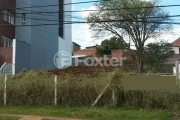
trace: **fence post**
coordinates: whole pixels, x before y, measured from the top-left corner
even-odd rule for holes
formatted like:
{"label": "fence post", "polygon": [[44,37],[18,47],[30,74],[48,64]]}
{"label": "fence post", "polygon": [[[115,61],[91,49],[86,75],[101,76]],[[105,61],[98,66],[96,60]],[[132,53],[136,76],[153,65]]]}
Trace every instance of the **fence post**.
{"label": "fence post", "polygon": [[179,72],[179,61],[177,61],[175,62],[176,72],[178,83],[178,87],[180,90],[180,85]]}
{"label": "fence post", "polygon": [[4,84],[4,106],[6,106],[6,96],[7,98],[6,93],[6,87],[7,79],[7,75],[5,75]]}
{"label": "fence post", "polygon": [[115,90],[113,88],[112,93],[112,104],[113,106],[116,105],[116,101],[117,103],[116,99]]}
{"label": "fence post", "polygon": [[55,75],[54,83],[55,87],[54,85],[55,88],[54,93],[54,103],[56,107],[57,105],[57,75]]}

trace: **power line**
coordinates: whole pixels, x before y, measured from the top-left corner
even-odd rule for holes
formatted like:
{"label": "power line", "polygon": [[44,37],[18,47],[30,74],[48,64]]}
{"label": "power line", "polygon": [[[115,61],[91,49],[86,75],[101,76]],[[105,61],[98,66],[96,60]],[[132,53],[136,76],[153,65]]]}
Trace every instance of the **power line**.
{"label": "power line", "polygon": [[[85,20],[82,18],[70,15],[63,14],[65,15],[63,16],[66,16],[70,18],[70,17],[75,18],[82,19]],[[23,2],[19,0],[16,0],[22,3],[30,6],[33,7],[31,4],[24,2]],[[32,18],[26,17],[27,19],[40,20],[44,20],[44,19]],[[55,20],[49,19],[45,19],[47,21],[58,21],[62,19]],[[57,18],[60,16],[58,15],[47,15],[49,16],[53,16]],[[40,9],[50,11],[50,10],[44,8],[40,8]],[[32,10],[27,10],[29,11],[33,12],[31,11],[35,12]],[[46,14],[45,17],[47,16]],[[17,16],[17,15],[16,14],[16,16]],[[19,17],[20,17],[20,16],[19,15]]]}
{"label": "power line", "polygon": [[[19,0],[16,0],[24,4],[29,5],[29,6],[33,7],[31,4]],[[43,10],[46,10],[50,12],[53,12],[53,11],[44,8],[39,8]],[[30,11],[30,12],[38,12],[38,11],[34,11],[34,10],[28,10],[26,9],[25,11]],[[59,15],[53,15],[52,14],[50,15],[49,13],[48,16],[55,16],[55,17],[59,17]],[[83,19],[83,18],[73,17],[73,18]],[[47,16],[47,14],[44,14],[45,16]],[[66,14],[63,15],[68,16]],[[63,9],[61,9],[62,11]],[[25,13],[25,12],[22,12]],[[43,15],[43,14],[40,14]],[[5,10],[3,9],[3,10]],[[24,11],[24,10],[23,11]],[[39,15],[39,14],[38,15]]]}
{"label": "power line", "polygon": [[[62,19],[47,19],[47,17],[43,19],[44,18],[36,18],[30,17],[26,17],[26,19],[33,20],[46,21],[51,21],[51,22],[55,21],[59,22],[60,20],[64,20]],[[64,15],[65,16],[68,18],[74,18],[83,20],[87,20],[85,19],[74,16]],[[15,16],[18,18],[23,18],[20,16]],[[44,15],[44,17],[45,17],[45,16]]]}
{"label": "power line", "polygon": [[[108,22],[120,21],[127,22],[125,21],[129,22],[128,21],[141,22],[152,22],[150,21],[143,21],[141,20],[143,19],[145,18],[135,18],[138,19],[135,21],[133,20],[135,19],[126,19],[122,20],[124,19],[118,20],[105,20],[105,22],[106,22],[110,21]],[[34,20],[49,21],[53,21],[51,22],[55,21],[59,22],[57,21],[62,20],[64,19],[50,19],[42,18],[44,19],[40,18],[26,17],[27,19]],[[163,18],[169,18],[176,17],[180,17],[180,15],[169,15],[171,16],[167,16],[153,17],[146,17],[146,19],[150,19]],[[74,16],[64,14],[64,16],[66,16],[70,18],[76,18],[84,20],[86,20],[86,19]],[[90,22],[81,22],[84,23],[92,23]],[[16,15],[16,17],[22,17],[17,15]],[[70,21],[63,21],[66,22],[72,22]],[[76,21],[74,21],[77,23],[80,23]],[[139,20],[140,20],[142,21],[137,21],[138,20]],[[73,20],[72,23],[74,23]],[[94,21],[97,22],[99,21]],[[155,22],[157,21],[152,21]],[[44,17],[46,17],[45,15]]]}
{"label": "power line", "polygon": [[[21,9],[34,8],[41,8],[48,7],[59,6],[59,4],[53,4],[55,5],[51,5],[37,6],[27,7],[15,8],[17,9]],[[94,3],[101,2],[99,1],[88,1],[84,2],[80,2],[68,3],[64,3],[61,5],[67,5],[80,4]],[[13,10],[13,8],[9,8],[11,9],[7,9],[9,10]]]}
{"label": "power line", "polygon": [[[170,16],[166,16],[154,17],[146,17],[146,19],[150,19],[153,18],[151,19],[162,18],[169,18],[176,17],[180,17],[180,15],[168,15]],[[87,20],[86,19],[77,17],[75,16],[65,15],[65,16],[73,18],[78,18],[83,20]],[[118,21],[130,21],[135,19],[127,19],[123,20],[124,19]],[[45,19],[33,18],[29,18],[31,19],[38,20],[47,20]],[[61,19],[53,20],[51,19],[47,19],[49,21],[54,21],[63,20]],[[139,20],[143,19],[145,18],[135,18]],[[110,21],[111,21],[111,20],[110,19]]]}
{"label": "power line", "polygon": [[[153,6],[153,7],[172,7],[172,6],[180,6],[180,5]],[[97,10],[81,10],[81,11],[74,11],[74,12],[84,12],[84,11],[97,11]],[[81,4],[82,3],[94,2],[94,1],[88,1],[88,2],[78,2],[77,4]],[[166,17],[179,17],[180,15],[174,15],[174,16],[166,16]],[[139,7],[139,8],[152,8],[152,7]],[[54,13],[51,11],[51,12],[43,12],[43,13]],[[55,20],[48,20],[48,21],[55,21]],[[157,18],[157,17],[151,17],[151,18]],[[129,8],[124,8],[124,9],[129,9]],[[37,13],[39,14],[40,12],[36,12]],[[73,12],[73,11],[69,11],[69,12]],[[83,18],[79,18],[79,19],[83,19]],[[35,6],[32,6],[32,7],[35,7]],[[56,13],[59,13],[59,12],[56,12]],[[72,17],[72,18],[75,18],[75,17]],[[25,2],[23,2],[24,4]],[[70,4],[69,2],[68,4]],[[29,3],[28,5],[30,5]],[[38,7],[37,5],[36,7]],[[121,9],[123,9],[122,7]],[[131,7],[130,9],[132,9]],[[114,11],[115,9],[113,9]],[[66,11],[67,13],[68,11]],[[27,15],[28,13],[26,13]],[[162,18],[161,16],[160,18]],[[37,18],[36,20],[38,20]],[[22,1],[21,1],[22,2]],[[75,3],[74,3],[75,4]],[[51,6],[51,5],[50,5]],[[27,7],[26,7],[27,8]],[[117,10],[117,9],[116,9]],[[65,12],[65,11],[64,12]],[[33,12],[32,12],[33,13]],[[35,13],[35,12],[34,13]],[[18,14],[18,13],[17,13]],[[39,19],[40,20],[40,19]]]}
{"label": "power line", "polygon": [[[53,21],[52,22],[56,21],[55,22],[59,22],[59,20],[54,20],[46,19],[39,19],[26,17],[27,19],[32,20],[38,21],[38,20],[47,22],[51,21],[49,22]],[[62,26],[64,27],[77,29],[88,30],[90,29],[79,28],[75,27]],[[16,16],[18,18],[22,18],[17,16]],[[53,24],[54,24],[55,23],[53,23]],[[57,24],[58,24],[59,23],[57,23]],[[61,26],[60,25],[60,27],[61,27]]]}
{"label": "power line", "polygon": [[[130,20],[132,21],[122,20],[106,20],[102,21],[94,21],[94,23],[103,23],[118,22],[138,22],[136,23],[140,22],[149,23],[164,24],[173,24],[180,25],[180,22],[163,22],[149,21],[144,21],[140,20],[142,21],[138,21]],[[50,23],[48,24],[41,24],[27,25],[16,25],[16,27],[20,27],[33,26],[42,26],[55,25],[59,25],[59,23]],[[92,23],[90,22],[76,21],[63,21],[65,22],[61,24],[81,24]],[[12,24],[11,26],[7,26],[7,24],[0,24],[1,26],[12,27]]]}
{"label": "power line", "polygon": [[[25,14],[32,14],[47,13],[54,13],[68,12],[72,13],[73,12],[77,12],[75,13],[80,12],[90,12],[105,11],[112,11],[124,9],[146,9],[151,8],[166,7],[176,7],[180,6],[180,4],[176,5],[171,5],[157,6],[143,7],[138,7],[130,8],[126,8],[112,9],[107,9],[93,10],[83,10],[69,11],[61,11],[62,9],[59,10],[59,12],[58,11],[50,12],[38,11],[27,13]],[[15,13],[18,14],[23,14],[21,13]]]}
{"label": "power line", "polygon": [[[63,14],[65,16],[71,18],[69,17],[73,18],[85,20],[85,19],[80,17],[71,15]],[[48,14],[48,18],[49,16],[53,16],[57,18],[60,16],[57,14],[58,15],[54,15],[50,14],[52,15]],[[62,19],[53,20],[51,19],[47,20],[49,19],[47,19],[45,20],[50,21],[57,21]],[[45,19],[33,18],[31,19],[38,20],[43,20]],[[47,14],[41,14],[39,15],[47,17]],[[32,12],[32,11],[35,12],[33,10],[28,10]],[[30,4],[26,3],[26,4],[32,6]],[[43,9],[46,10],[47,10],[47,9]],[[24,1],[23,3],[25,3]],[[2,15],[4,15],[3,13]],[[27,16],[26,18],[28,18]],[[50,10],[48,10],[48,11],[49,11]],[[1,14],[0,13],[0,15],[1,15]],[[16,16],[17,16],[17,15],[16,14]],[[19,17],[20,17],[20,16],[19,15]]]}
{"label": "power line", "polygon": [[[70,15],[63,14],[66,16],[72,17],[73,18],[82,19],[85,20],[82,18]],[[31,4],[24,2],[23,2],[19,0],[16,0],[22,3],[30,6],[33,7]],[[52,12],[52,11],[44,8],[40,8],[40,9],[45,10]],[[52,16],[59,17],[59,15],[55,16],[57,15],[49,15],[48,13],[48,16]],[[31,11],[36,12],[38,12],[33,10],[27,10],[33,12]],[[53,21],[55,21],[54,19]],[[46,14],[46,16],[47,16],[47,15]],[[60,19],[59,18],[59,20],[60,20]]]}
{"label": "power line", "polygon": [[[84,20],[85,19],[75,16],[69,15],[63,14],[68,17],[80,19]],[[32,5],[28,3],[18,0],[16,0],[24,4],[28,5],[32,7]],[[37,18],[38,19],[34,18],[25,17],[28,19],[40,20],[44,20],[45,19],[39,19]],[[55,15],[47,15],[50,16],[55,16],[57,18],[58,17],[60,16],[58,14],[57,16]],[[50,10],[44,8],[40,8],[40,9],[50,11]],[[51,20],[53,19],[49,20],[48,21],[58,21],[61,19],[55,20]],[[73,28],[73,29],[76,27],[71,27],[63,26],[69,28]],[[29,11],[33,12],[31,11],[35,12],[32,10],[27,10]],[[81,28],[75,28],[78,29],[83,29]],[[46,18],[45,20],[46,22],[47,20]],[[84,28],[83,30],[85,30]],[[86,30],[87,30],[87,29],[86,28]]]}
{"label": "power line", "polygon": [[[26,17],[27,19],[32,20],[48,21],[53,21],[51,22],[55,21],[59,22],[57,21],[61,20],[63,19],[51,19],[43,18],[45,19],[39,18],[37,18],[33,17],[35,18],[31,17]],[[169,17],[167,18],[176,17],[180,17],[180,15],[172,15],[170,16],[156,17],[148,17],[145,19],[152,18],[164,18]],[[84,20],[86,20],[86,19],[74,16],[68,15],[63,15],[68,17],[71,18],[76,18]],[[123,20],[116,20],[114,21],[125,21],[123,22],[128,21],[126,22],[131,21],[134,19],[127,19]],[[17,19],[18,17],[21,18],[21,16],[17,16],[16,14]],[[140,19],[140,20],[144,18],[138,18],[136,19]],[[82,22],[85,23],[91,23],[89,22]],[[113,22],[114,20],[108,20]],[[68,21],[66,22],[71,22],[72,21]],[[74,21],[78,23],[80,22]],[[142,21],[138,21],[136,22],[140,22]],[[73,20],[72,23],[74,23]],[[63,21],[65,22],[67,21]],[[143,20],[142,22],[144,22]]]}
{"label": "power line", "polygon": [[[65,36],[63,37],[67,38],[74,39],[74,40],[87,42],[94,42],[92,41],[88,41],[76,38]],[[41,31],[46,32],[48,32],[46,30],[39,29],[34,27],[31,28]],[[57,35],[53,33],[48,31],[49,32],[48,33],[55,35]]]}
{"label": "power line", "polygon": [[[152,8],[157,8],[161,7],[159,8],[164,7],[179,7],[180,5],[180,4],[175,4],[173,5],[165,5],[153,6],[139,7],[132,7],[134,8],[130,7],[128,7],[124,8],[126,7],[122,8],[124,7],[117,9],[101,9],[101,11],[110,10],[114,10],[129,9],[137,9]],[[59,4],[57,5],[52,5],[38,6],[27,7],[17,8],[15,9],[20,9],[35,8],[39,8],[48,7],[55,6],[59,6]],[[97,2],[101,2],[99,1],[90,1],[86,2],[82,2],[70,3],[63,4],[63,5],[78,4],[88,3]],[[91,12],[100,11],[98,10],[81,10],[77,11],[63,11],[66,12]],[[38,13],[47,13],[49,12],[44,12],[38,11],[40,12],[37,11],[33,13],[35,13],[37,12]],[[22,13],[18,13],[16,14],[20,14]],[[0,9],[0,10],[4,10],[2,9]],[[10,10],[12,9],[7,9]],[[59,9],[62,10],[64,9]],[[29,14],[31,13],[26,13]]]}
{"label": "power line", "polygon": [[[119,21],[126,22],[130,21],[137,22],[152,22],[150,23],[156,22],[157,23],[156,21],[134,21],[131,19],[128,19],[124,20],[113,20],[99,21],[95,21],[95,23],[104,22],[112,22]],[[89,23],[91,22],[86,22],[72,21],[64,21],[63,25],[64,24],[76,24],[85,23]],[[60,23],[53,23],[51,24],[43,24],[29,25],[15,25],[18,26],[35,26],[50,25],[56,25]],[[159,22],[159,23],[164,24],[180,24],[176,22],[177,23],[173,22]],[[174,15],[172,16],[164,16],[167,17],[179,17],[180,15]],[[43,19],[34,18],[30,18],[30,19],[34,20],[32,19],[37,20],[41,20]],[[148,17],[151,18],[164,18],[162,17]],[[48,21],[57,21],[55,20],[51,20],[53,19],[49,20],[45,20]],[[143,18],[139,18],[137,19],[141,19]],[[1,24],[1,25],[5,26],[2,24]]]}
{"label": "power line", "polygon": [[[36,20],[37,22],[38,20],[42,20],[42,21],[48,21],[48,22],[51,21],[54,22],[55,21],[55,22],[59,22],[59,20],[49,20],[49,19],[48,20],[47,19],[36,19],[36,18],[29,18],[29,17],[26,17],[27,19],[29,19],[29,20]],[[69,27],[69,26],[66,26],[64,25],[64,27],[67,27],[67,28],[73,28],[73,29],[89,30],[89,29],[79,28],[79,27]],[[21,18],[21,17],[18,17],[18,18]],[[16,16],[17,17],[17,16]]]}
{"label": "power line", "polygon": [[[35,7],[31,5],[33,4],[29,4],[29,3],[18,0],[16,0],[24,4],[28,5],[32,7]],[[41,8],[39,9],[45,10],[50,12],[54,12],[48,9],[42,8]],[[59,17],[59,15],[52,15],[48,14],[48,16],[52,16]],[[33,12],[37,12],[39,11],[29,10],[25,10],[28,11]],[[45,16],[47,16],[46,13]],[[63,10],[63,9],[62,8],[62,10]],[[24,10],[23,9],[23,11],[24,11]],[[38,15],[39,15],[39,14],[38,13]],[[42,15],[42,14],[41,13],[41,15]],[[64,15],[65,15],[65,14],[64,13]]]}

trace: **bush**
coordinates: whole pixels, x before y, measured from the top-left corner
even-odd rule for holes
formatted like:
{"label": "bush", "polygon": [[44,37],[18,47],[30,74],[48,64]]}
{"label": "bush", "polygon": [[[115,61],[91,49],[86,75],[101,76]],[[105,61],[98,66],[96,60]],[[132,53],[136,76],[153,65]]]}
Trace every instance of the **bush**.
{"label": "bush", "polygon": [[[158,91],[123,91],[123,71],[119,70],[120,69],[116,69],[112,72],[103,72],[98,75],[98,77],[91,77],[83,75],[76,76],[71,74],[64,76],[58,76],[57,93],[58,98],[57,103],[60,106],[68,107],[69,106],[73,107],[77,106],[90,107],[95,100],[104,88],[111,80],[111,84],[100,99],[97,104],[97,106],[107,106],[112,105],[113,100],[112,99],[112,92],[114,90],[117,102],[116,103],[117,107],[130,107],[137,108],[135,107],[146,108],[159,108],[163,109],[168,108],[174,108],[178,109],[180,100],[180,93],[176,92]],[[7,83],[7,105],[34,105],[38,106],[47,105],[54,105],[54,76],[45,71],[33,71],[25,72],[25,71],[13,76],[9,76]],[[4,79],[2,76],[0,79],[0,104],[3,105],[3,97],[4,87],[3,83]]]}

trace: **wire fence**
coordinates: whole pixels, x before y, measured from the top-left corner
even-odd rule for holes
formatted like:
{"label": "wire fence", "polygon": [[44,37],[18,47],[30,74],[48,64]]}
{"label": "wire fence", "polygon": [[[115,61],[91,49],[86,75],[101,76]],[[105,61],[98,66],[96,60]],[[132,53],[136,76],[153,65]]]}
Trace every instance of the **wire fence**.
{"label": "wire fence", "polygon": [[124,75],[134,75],[147,76],[176,76],[176,73],[146,73],[142,74],[141,72],[141,74],[137,73],[124,73]]}
{"label": "wire fence", "polygon": [[[106,73],[95,78],[89,78],[85,76],[70,76],[72,75],[67,76],[47,75],[47,73],[41,73],[32,72],[28,73],[24,73],[18,74],[14,76],[10,76],[4,75],[0,80],[0,105],[50,105],[59,106],[57,105],[66,106],[95,106],[96,104],[101,106],[105,105],[112,104],[112,101],[120,100],[120,104],[124,103],[129,106],[133,100],[133,106],[137,105],[137,101],[141,101],[143,96],[143,100],[149,103],[142,103],[143,107],[147,105],[151,106],[151,102],[156,98],[158,102],[162,99],[172,99],[167,95],[172,95],[174,100],[178,100],[180,95],[175,92],[158,92],[144,91],[138,92],[126,91],[126,92],[121,89],[122,85],[121,80],[121,74],[114,75],[112,74]],[[174,73],[151,73],[147,74],[140,74],[146,76],[174,76]],[[117,88],[115,92],[110,83],[111,78],[117,80]],[[129,73],[127,74],[123,74],[123,76],[130,75],[140,75],[133,73]],[[162,96],[157,95],[162,93]],[[114,105],[117,102],[113,102]],[[166,103],[169,104],[171,103]]]}
{"label": "wire fence", "polygon": [[13,64],[6,62],[5,62],[0,69],[0,76],[11,75],[13,75],[13,69],[12,71],[13,67]]}
{"label": "wire fence", "polygon": [[[24,105],[22,104],[35,105],[57,105],[57,99],[58,101],[57,94],[57,90],[58,92],[57,85],[57,79],[58,77],[56,75],[52,77],[46,78],[48,79],[43,79],[43,78],[38,76],[39,78],[40,79],[36,79],[35,76],[28,77],[29,80],[30,81],[19,78],[24,76],[17,76],[7,75],[3,75],[5,76],[1,76],[0,83],[0,105],[4,104],[3,105],[5,106],[8,105]],[[40,80],[41,79],[43,80]]]}

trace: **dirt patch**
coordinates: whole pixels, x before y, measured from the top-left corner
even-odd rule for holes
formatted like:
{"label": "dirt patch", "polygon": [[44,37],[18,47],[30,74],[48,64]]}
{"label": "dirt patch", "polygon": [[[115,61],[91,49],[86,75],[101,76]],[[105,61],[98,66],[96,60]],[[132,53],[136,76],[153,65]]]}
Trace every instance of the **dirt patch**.
{"label": "dirt patch", "polygon": [[[84,75],[92,77],[95,77],[99,75],[99,73],[104,72],[109,72],[113,71],[114,68],[121,68],[119,67],[110,67],[112,66],[106,67],[96,66],[92,67],[84,66],[79,66],[77,67],[70,67],[66,69],[60,69],[48,71],[48,72],[52,74],[64,76],[69,74],[78,75],[76,76],[80,75]],[[127,70],[123,69],[126,71],[129,71]],[[121,67],[122,69],[124,68],[122,67]]]}
{"label": "dirt patch", "polygon": [[80,119],[67,118],[57,117],[49,117],[45,116],[47,117],[43,116],[38,116],[24,115],[20,115],[12,114],[10,115],[8,114],[4,115],[0,115],[1,116],[10,116],[19,117],[20,119],[18,120],[82,120]]}
{"label": "dirt patch", "polygon": [[180,120],[180,114],[173,112],[173,119],[171,120]]}

